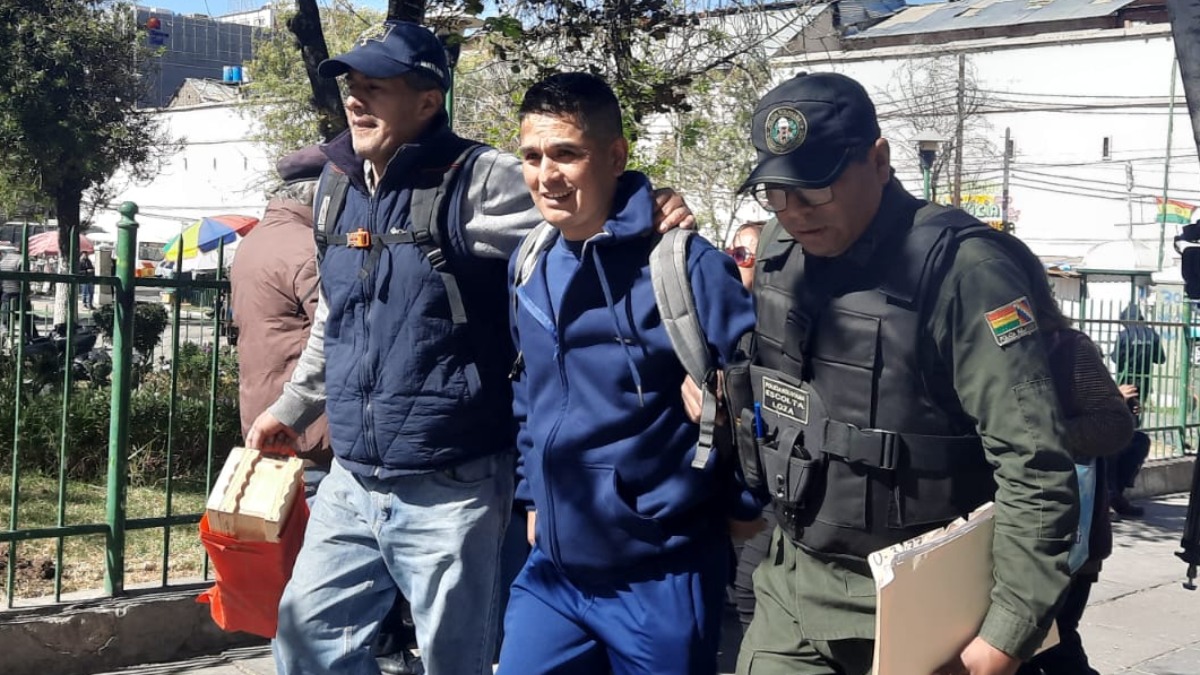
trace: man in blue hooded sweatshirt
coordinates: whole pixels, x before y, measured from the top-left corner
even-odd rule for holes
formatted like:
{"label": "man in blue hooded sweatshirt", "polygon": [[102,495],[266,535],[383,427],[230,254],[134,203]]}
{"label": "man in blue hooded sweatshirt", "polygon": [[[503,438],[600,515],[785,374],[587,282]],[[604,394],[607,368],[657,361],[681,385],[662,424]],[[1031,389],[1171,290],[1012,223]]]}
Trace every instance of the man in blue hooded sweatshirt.
{"label": "man in blue hooded sweatshirt", "polygon": [[[654,244],[652,187],[644,175],[625,170],[628,154],[619,105],[611,89],[601,79],[580,72],[554,75],[528,89],[521,107],[520,158],[526,183],[543,218],[557,230],[556,240],[539,256],[527,279],[514,289],[512,329],[520,355],[514,389],[520,456],[516,499],[528,503],[532,553],[512,587],[498,672],[504,675],[637,673],[702,675],[715,672],[720,619],[728,576],[728,519],[752,521],[760,507],[740,486],[732,469],[714,455],[701,469],[692,467],[699,430],[686,416],[678,385],[685,376],[660,318],[649,273],[649,256]],[[732,355],[740,338],[754,327],[753,306],[730,259],[698,237],[691,241],[687,264],[699,318],[713,355],[722,366]]]}

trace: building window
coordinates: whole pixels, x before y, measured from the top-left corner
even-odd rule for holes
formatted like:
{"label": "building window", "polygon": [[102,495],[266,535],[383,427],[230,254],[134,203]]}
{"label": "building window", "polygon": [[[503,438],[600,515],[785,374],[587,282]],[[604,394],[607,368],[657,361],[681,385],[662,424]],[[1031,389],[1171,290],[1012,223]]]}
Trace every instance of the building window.
{"label": "building window", "polygon": [[1102,146],[1102,159],[1105,161],[1111,160],[1111,152],[1112,148],[1111,137],[1103,137]]}

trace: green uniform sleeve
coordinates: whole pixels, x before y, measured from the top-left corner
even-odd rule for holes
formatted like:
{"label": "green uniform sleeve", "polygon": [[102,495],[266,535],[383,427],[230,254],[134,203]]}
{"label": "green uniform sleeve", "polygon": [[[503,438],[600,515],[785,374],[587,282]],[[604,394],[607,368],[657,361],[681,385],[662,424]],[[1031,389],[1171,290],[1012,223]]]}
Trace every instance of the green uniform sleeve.
{"label": "green uniform sleeve", "polygon": [[1031,283],[999,243],[981,239],[964,240],[935,302],[930,327],[938,352],[951,371],[954,387],[965,412],[976,420],[986,455],[995,475],[994,585],[990,608],[978,635],[991,645],[1017,658],[1027,659],[1038,649],[1052,622],[1061,595],[1069,580],[1068,553],[1078,522],[1078,497],[1073,461],[1068,453],[1063,417],[1051,377],[1041,333],[1036,323]]}

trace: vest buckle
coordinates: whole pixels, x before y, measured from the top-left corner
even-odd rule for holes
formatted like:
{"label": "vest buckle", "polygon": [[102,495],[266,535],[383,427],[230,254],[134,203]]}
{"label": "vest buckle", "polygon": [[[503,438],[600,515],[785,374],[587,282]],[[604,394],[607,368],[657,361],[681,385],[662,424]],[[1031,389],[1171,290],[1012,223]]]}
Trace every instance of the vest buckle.
{"label": "vest buckle", "polygon": [[371,233],[363,228],[359,229],[346,235],[347,243],[347,247],[352,248],[364,249],[371,248],[372,243]]}
{"label": "vest buckle", "polygon": [[890,471],[894,471],[898,468],[900,460],[901,442],[900,435],[892,432],[881,432],[881,438],[879,464],[879,468]]}

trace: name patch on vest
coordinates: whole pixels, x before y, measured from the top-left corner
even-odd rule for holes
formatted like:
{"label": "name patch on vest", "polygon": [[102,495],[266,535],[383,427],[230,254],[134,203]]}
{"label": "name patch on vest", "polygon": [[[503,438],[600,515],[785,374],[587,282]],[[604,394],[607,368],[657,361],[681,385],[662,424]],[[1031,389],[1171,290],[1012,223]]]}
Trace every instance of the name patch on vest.
{"label": "name patch on vest", "polygon": [[807,391],[772,378],[762,377],[762,385],[763,407],[771,412],[794,420],[807,426],[809,415],[809,395]]}
{"label": "name patch on vest", "polygon": [[1012,343],[1037,331],[1037,324],[1031,307],[1026,297],[1022,297],[1010,303],[985,313],[985,318],[997,344],[1002,347]]}

